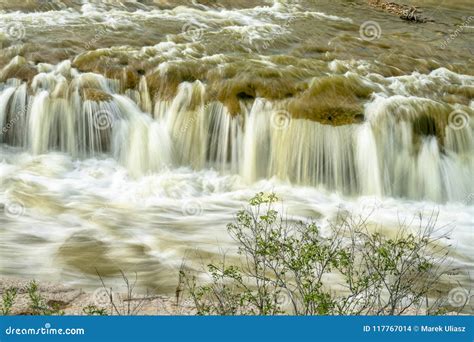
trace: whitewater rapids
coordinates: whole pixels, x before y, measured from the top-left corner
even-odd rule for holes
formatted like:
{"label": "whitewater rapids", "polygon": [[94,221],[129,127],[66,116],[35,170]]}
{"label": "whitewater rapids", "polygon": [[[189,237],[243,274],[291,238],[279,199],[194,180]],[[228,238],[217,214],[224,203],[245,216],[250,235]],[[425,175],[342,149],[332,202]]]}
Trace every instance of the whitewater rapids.
{"label": "whitewater rapids", "polygon": [[[419,227],[418,214],[426,220],[437,214],[437,234],[449,233],[449,238],[438,241],[450,249],[451,283],[458,282],[467,289],[473,286],[468,274],[474,269],[474,120],[474,79],[471,60],[460,50],[472,39],[462,33],[441,51],[439,31],[447,34],[459,24],[469,2],[462,0],[445,6],[443,21],[413,27],[408,35],[406,24],[381,12],[370,14],[383,28],[380,39],[372,42],[361,39],[358,20],[367,14],[363,3],[294,1],[225,2],[219,7],[209,7],[187,0],[154,4],[100,4],[86,1],[76,6],[58,0],[53,8],[14,5],[0,12],[0,127],[0,223],[0,274],[57,281],[83,287],[97,288],[96,268],[107,278],[120,282],[119,269],[129,274],[138,273],[140,285],[159,293],[173,293],[177,284],[177,270],[185,256],[196,269],[225,252],[235,257],[235,247],[225,227],[258,191],[275,192],[282,200],[281,213],[295,219],[313,219],[325,230],[342,212],[368,218],[370,227],[392,235],[402,221],[412,228]],[[440,291],[448,293],[447,282],[439,285]]]}

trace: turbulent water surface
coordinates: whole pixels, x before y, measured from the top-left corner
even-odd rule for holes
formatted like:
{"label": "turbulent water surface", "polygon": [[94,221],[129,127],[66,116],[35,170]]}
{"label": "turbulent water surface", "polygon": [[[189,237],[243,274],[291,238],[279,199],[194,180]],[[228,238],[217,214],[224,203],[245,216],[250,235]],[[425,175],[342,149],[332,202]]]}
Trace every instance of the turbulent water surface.
{"label": "turbulent water surface", "polygon": [[224,227],[257,191],[275,191],[282,200],[284,213],[296,219],[312,217],[324,228],[343,211],[368,217],[371,226],[391,235],[402,222],[417,228],[419,212],[425,219],[438,214],[438,234],[450,231],[450,239],[440,241],[450,247],[455,280],[470,287],[469,272],[473,270],[474,172],[474,51],[472,1],[409,1],[420,6],[428,22],[414,23],[369,6],[366,1],[214,1],[162,0],[134,2],[70,1],[0,1],[0,178],[0,202],[4,208],[0,216],[0,274],[57,280],[85,287],[97,285],[96,268],[105,276],[116,277],[119,269],[138,273],[141,284],[164,294],[175,290],[178,268],[184,255],[195,266],[223,251],[235,252]]}

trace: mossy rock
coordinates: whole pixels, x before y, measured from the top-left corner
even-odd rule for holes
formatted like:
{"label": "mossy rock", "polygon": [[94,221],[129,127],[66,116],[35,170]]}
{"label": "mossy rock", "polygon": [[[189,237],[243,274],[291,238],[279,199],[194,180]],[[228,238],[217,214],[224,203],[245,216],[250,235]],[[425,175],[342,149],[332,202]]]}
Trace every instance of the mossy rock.
{"label": "mossy rock", "polygon": [[314,80],[307,91],[303,92],[302,95],[290,101],[289,106],[289,110],[292,116],[296,118],[303,118],[318,122],[322,124],[337,126],[343,125],[360,123],[364,121],[363,108],[363,102],[368,100],[373,90],[363,84],[356,78],[337,75],[319,78]]}
{"label": "mossy rock", "polygon": [[37,68],[28,63],[25,58],[21,56],[17,56],[6,66],[1,70],[0,75],[0,82],[4,82],[9,79],[14,78],[19,79],[25,82],[31,82],[34,77],[38,74]]}
{"label": "mossy rock", "polygon": [[86,88],[82,90],[82,96],[84,101],[89,100],[89,101],[100,102],[107,102],[111,100],[112,96],[100,90],[92,88]]}
{"label": "mossy rock", "polygon": [[364,121],[364,116],[362,107],[356,105],[352,106],[348,105],[334,105],[312,101],[309,104],[308,102],[299,100],[300,101],[292,101],[289,106],[289,110],[293,118],[298,118],[307,119],[327,125],[337,126],[360,123]]}
{"label": "mossy rock", "polygon": [[270,100],[282,100],[293,97],[305,89],[304,83],[298,83],[292,78],[287,79],[275,70],[268,70],[265,72],[261,72],[254,75],[252,77],[247,74],[237,74],[233,77],[229,79],[217,78],[214,74],[212,80],[209,85],[208,90],[208,96],[207,100],[212,101],[219,101],[224,104],[232,115],[241,114],[240,101],[251,101],[258,97]]}
{"label": "mossy rock", "polygon": [[147,75],[146,78],[151,97],[154,98],[159,98],[167,100],[171,100],[176,94],[179,85],[184,82],[193,82],[197,80],[205,80],[206,69],[202,66],[198,66],[194,64],[171,64],[167,66],[167,70],[163,73],[159,70]]}

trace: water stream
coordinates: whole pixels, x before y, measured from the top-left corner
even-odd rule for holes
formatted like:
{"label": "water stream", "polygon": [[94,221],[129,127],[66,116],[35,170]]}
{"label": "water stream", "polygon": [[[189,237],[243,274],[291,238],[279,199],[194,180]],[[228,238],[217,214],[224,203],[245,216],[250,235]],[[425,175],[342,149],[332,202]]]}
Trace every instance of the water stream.
{"label": "water stream", "polygon": [[[473,272],[474,172],[474,60],[465,47],[472,46],[472,22],[464,17],[470,1],[454,1],[442,6],[419,1],[436,22],[417,25],[367,7],[365,2],[251,1],[224,2],[218,5],[188,1],[109,3],[89,1],[38,2],[34,3],[0,5],[1,54],[0,66],[0,202],[4,209],[0,214],[0,274],[59,281],[82,287],[97,287],[96,268],[106,277],[119,277],[118,270],[138,273],[141,284],[161,293],[173,293],[177,280],[177,270],[184,255],[197,267],[204,259],[215,258],[224,250],[235,253],[235,248],[226,231],[226,225],[257,191],[273,191],[283,200],[282,213],[296,219],[314,218],[324,229],[342,212],[368,217],[371,226],[391,235],[403,221],[413,228],[419,226],[418,213],[426,219],[437,214],[439,234],[450,232],[450,239],[440,241],[451,249],[450,261],[458,269],[452,278],[470,288],[469,272]],[[375,20],[380,30],[374,39],[362,36],[361,24]]]}

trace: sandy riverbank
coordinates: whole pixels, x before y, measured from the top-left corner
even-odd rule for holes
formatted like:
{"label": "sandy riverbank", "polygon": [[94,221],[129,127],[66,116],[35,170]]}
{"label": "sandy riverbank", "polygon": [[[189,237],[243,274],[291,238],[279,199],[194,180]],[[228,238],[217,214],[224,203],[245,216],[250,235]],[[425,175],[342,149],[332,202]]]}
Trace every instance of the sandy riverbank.
{"label": "sandy riverbank", "polygon": [[[126,294],[114,293],[113,296],[116,311],[110,303],[110,298],[106,289],[100,288],[93,292],[89,292],[55,283],[49,282],[37,282],[39,294],[43,297],[46,304],[51,307],[57,306],[66,315],[84,315],[84,308],[90,306],[94,306],[100,309],[105,309],[109,315],[112,313],[117,316],[117,310],[125,316],[128,311],[128,302]],[[189,315],[194,313],[190,303],[184,302],[176,306],[176,299],[164,296],[136,294],[132,296],[130,303],[130,307],[134,314],[139,315]],[[30,301],[27,289],[31,282],[31,280],[9,277],[2,277],[0,280],[0,297],[8,288],[13,288],[17,289],[17,295],[10,314],[17,315],[29,315],[33,313],[30,307]]]}

